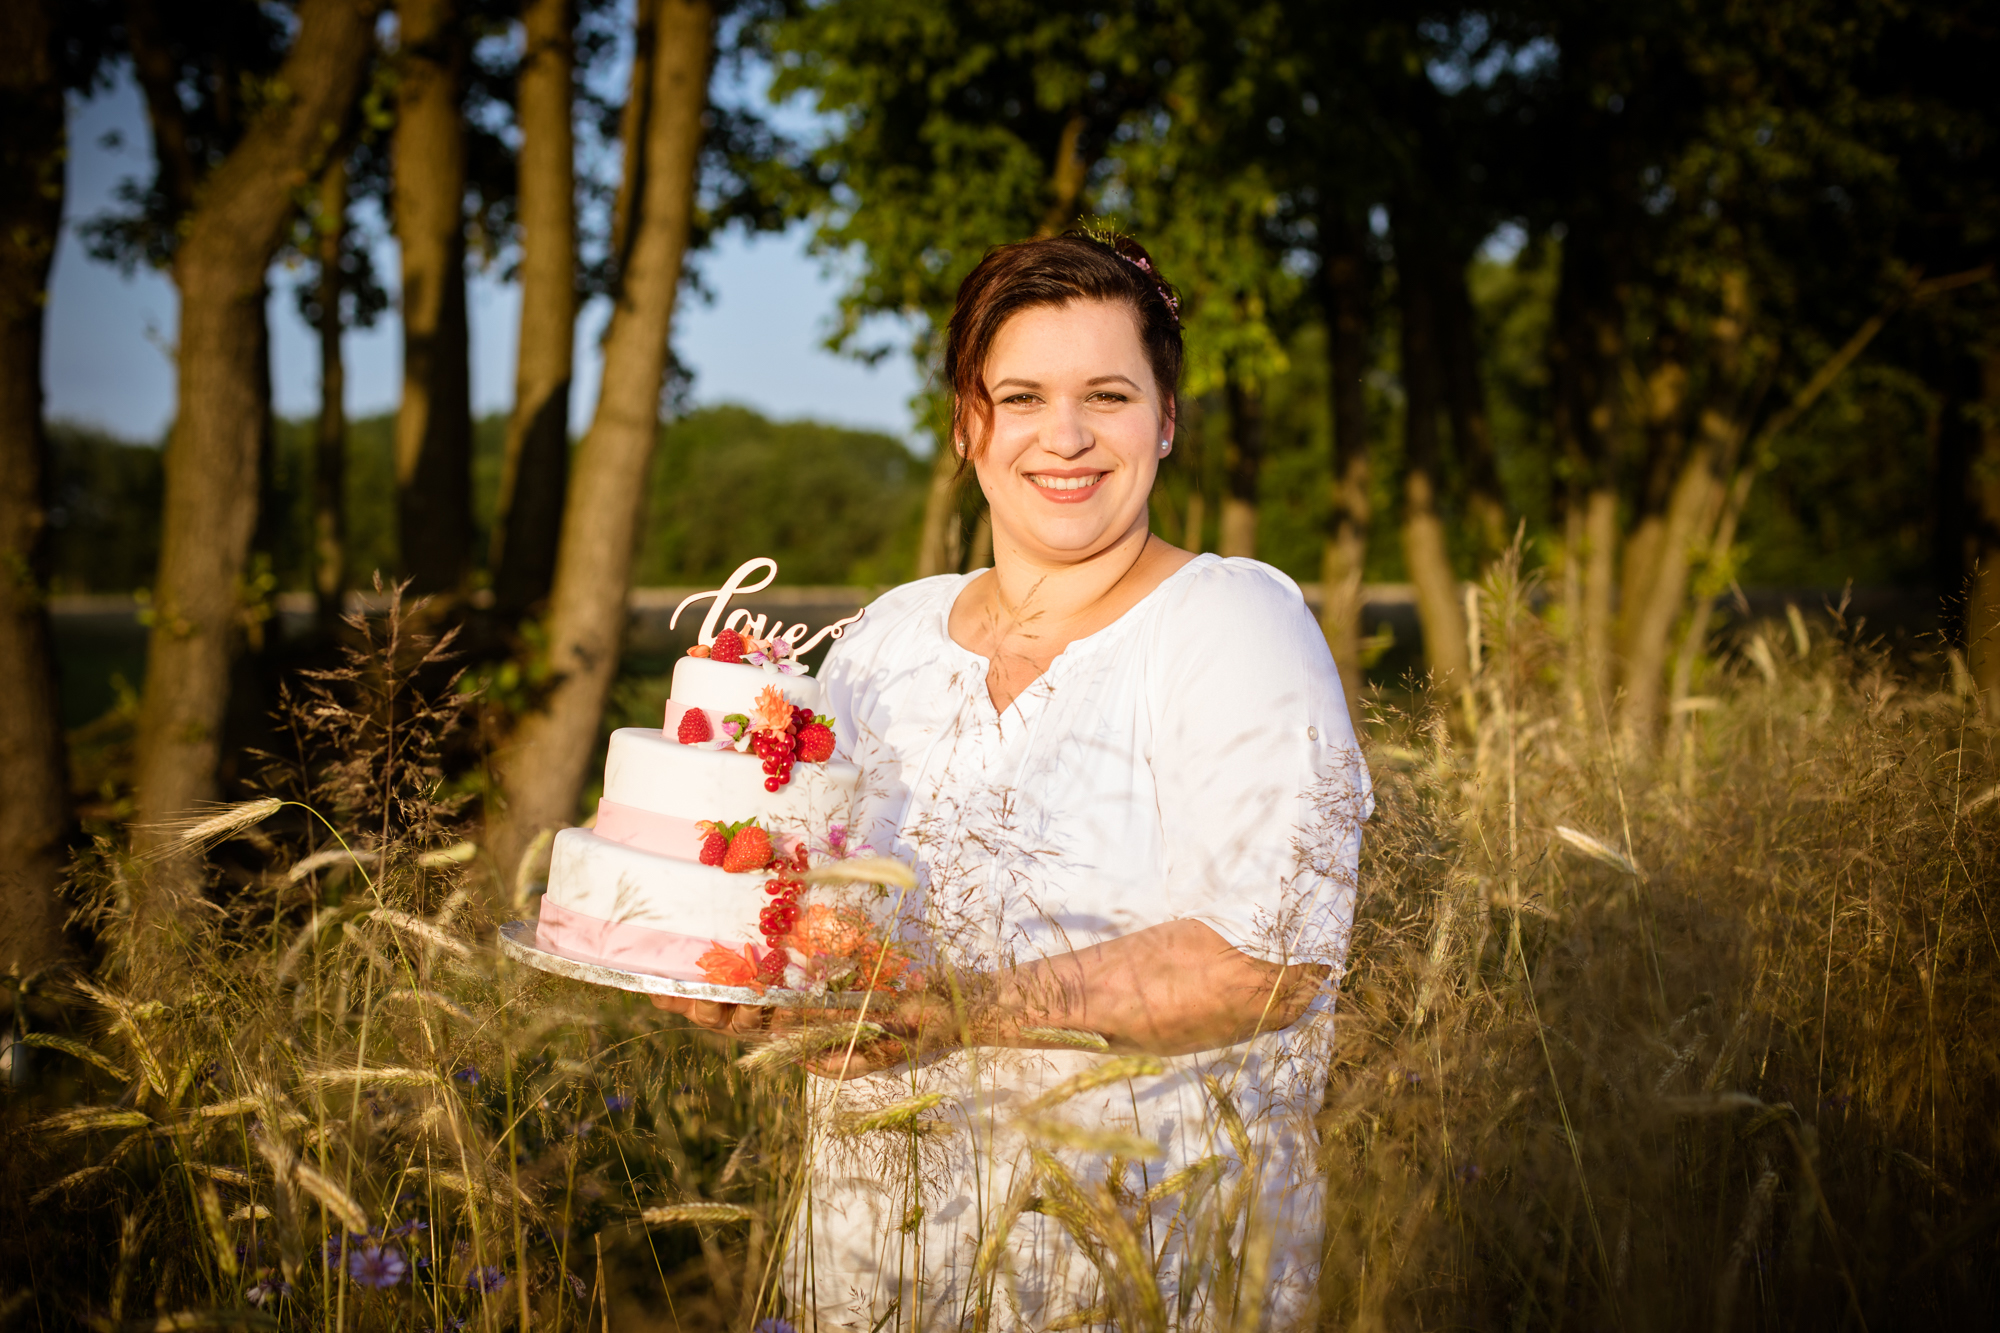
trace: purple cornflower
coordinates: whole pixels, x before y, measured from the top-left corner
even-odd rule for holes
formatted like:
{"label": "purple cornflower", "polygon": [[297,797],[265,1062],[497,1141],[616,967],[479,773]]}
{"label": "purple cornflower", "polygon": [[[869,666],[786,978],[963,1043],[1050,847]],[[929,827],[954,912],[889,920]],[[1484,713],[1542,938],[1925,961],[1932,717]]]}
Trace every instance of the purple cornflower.
{"label": "purple cornflower", "polygon": [[481,1294],[488,1294],[499,1291],[506,1285],[508,1278],[504,1271],[496,1266],[475,1266],[471,1271],[465,1284],[468,1289]]}
{"label": "purple cornflower", "polygon": [[623,1094],[616,1094],[607,1098],[605,1104],[608,1111],[614,1113],[623,1111],[630,1108],[633,1104],[633,1098]]}
{"label": "purple cornflower", "polygon": [[398,1238],[423,1231],[428,1229],[428,1224],[422,1220],[410,1219],[388,1230],[387,1236],[391,1238]]}
{"label": "purple cornflower", "polygon": [[348,1265],[349,1276],[359,1285],[381,1289],[386,1289],[398,1285],[409,1272],[409,1263],[397,1248],[371,1245],[351,1255]]}
{"label": "purple cornflower", "polygon": [[754,1326],[753,1333],[796,1333],[795,1327],[790,1321],[776,1317],[768,1317],[761,1320]]}
{"label": "purple cornflower", "polygon": [[477,1086],[480,1081],[480,1075],[475,1067],[468,1066],[457,1072],[454,1076],[457,1080],[462,1081],[472,1086]]}
{"label": "purple cornflower", "polygon": [[274,1276],[265,1276],[245,1290],[244,1295],[246,1300],[261,1308],[273,1300],[291,1294],[290,1284]]}

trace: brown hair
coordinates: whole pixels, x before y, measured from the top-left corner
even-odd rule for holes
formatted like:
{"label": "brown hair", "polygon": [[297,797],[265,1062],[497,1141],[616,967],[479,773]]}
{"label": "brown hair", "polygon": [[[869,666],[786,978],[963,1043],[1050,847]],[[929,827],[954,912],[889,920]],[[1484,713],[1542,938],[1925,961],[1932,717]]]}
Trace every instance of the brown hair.
{"label": "brown hair", "polygon": [[1059,236],[993,247],[960,285],[947,331],[942,370],[953,391],[951,435],[954,442],[965,441],[968,462],[976,446],[965,434],[970,411],[982,426],[990,426],[992,403],[983,381],[984,366],[996,335],[1009,318],[1027,309],[1091,301],[1119,302],[1132,309],[1153,374],[1171,415],[1175,408],[1183,361],[1178,292],[1162,277],[1147,251],[1133,238],[1113,233],[1072,231]]}

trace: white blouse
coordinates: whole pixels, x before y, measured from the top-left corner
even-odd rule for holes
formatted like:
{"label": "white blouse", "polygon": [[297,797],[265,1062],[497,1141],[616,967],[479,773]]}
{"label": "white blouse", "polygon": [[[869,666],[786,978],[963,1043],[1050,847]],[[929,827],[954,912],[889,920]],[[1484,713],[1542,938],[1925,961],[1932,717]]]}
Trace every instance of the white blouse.
{"label": "white blouse", "polygon": [[[886,593],[832,650],[822,671],[844,754],[864,770],[852,842],[864,841],[918,866],[921,898],[911,907],[943,965],[983,970],[1075,950],[1175,919],[1201,920],[1242,952],[1271,961],[1341,965],[1352,920],[1360,828],[1373,804],[1337,671],[1296,583],[1254,560],[1199,555],[1108,627],[1074,642],[999,714],[986,690],[987,661],[950,638],[949,611],[973,575],[929,578]],[[822,1321],[870,1326],[895,1302],[903,1327],[953,1326],[975,1298],[969,1274],[978,1240],[1029,1161],[1007,1110],[1104,1057],[1071,1051],[999,1051],[987,1048],[815,1091],[832,1111],[865,1108],[932,1090],[948,1094],[940,1113],[962,1133],[924,1138],[923,1169],[885,1175],[862,1142],[822,1136],[793,1265]],[[1056,1113],[1070,1125],[1137,1132],[1165,1146],[1165,1158],[1138,1164],[1124,1184],[1135,1193],[1212,1152],[1233,1156],[1200,1076],[1218,1073],[1253,1132],[1265,1215],[1278,1232],[1272,1275],[1274,1317],[1310,1295],[1317,1259],[1319,1198],[1309,1123],[1324,1082],[1324,1003],[1300,1025],[1234,1047],[1168,1061],[1169,1071],[1067,1101]],[[1041,1323],[1095,1302],[1095,1273],[1052,1219],[1029,1213],[1013,1224],[1008,1296],[1022,1318]],[[1081,1178],[1102,1179],[1105,1162],[1073,1152],[1063,1156]],[[1161,1282],[1171,1289],[1179,1271],[1168,1253]],[[1168,1232],[1175,1200],[1154,1209]]]}

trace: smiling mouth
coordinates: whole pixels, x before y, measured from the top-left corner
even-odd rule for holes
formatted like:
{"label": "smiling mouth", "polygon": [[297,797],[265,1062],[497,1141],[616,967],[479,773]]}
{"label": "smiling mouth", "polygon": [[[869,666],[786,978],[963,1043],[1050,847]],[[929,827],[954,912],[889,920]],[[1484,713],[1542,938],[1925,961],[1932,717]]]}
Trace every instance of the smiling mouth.
{"label": "smiling mouth", "polygon": [[1087,489],[1096,485],[1105,474],[1101,473],[1093,473],[1085,476],[1067,477],[1056,477],[1030,473],[1029,480],[1038,487],[1050,491],[1067,492]]}

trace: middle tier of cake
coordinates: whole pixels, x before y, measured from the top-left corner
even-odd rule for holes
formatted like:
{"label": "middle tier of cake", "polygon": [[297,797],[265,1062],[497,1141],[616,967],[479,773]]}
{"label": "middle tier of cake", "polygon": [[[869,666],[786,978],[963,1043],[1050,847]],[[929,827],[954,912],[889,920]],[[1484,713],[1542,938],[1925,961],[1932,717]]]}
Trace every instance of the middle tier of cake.
{"label": "middle tier of cake", "polygon": [[753,754],[686,746],[654,729],[624,728],[612,733],[605,768],[604,800],[630,809],[684,818],[729,823],[755,818],[773,836],[784,833],[819,841],[829,825],[845,823],[861,775],[857,766],[838,760],[794,765],[790,782],[775,792],[765,790],[762,762]]}

